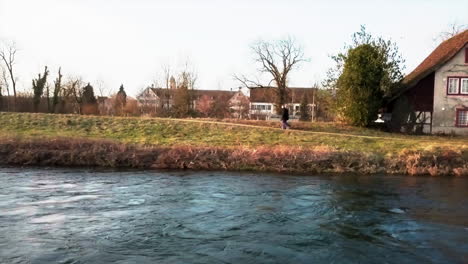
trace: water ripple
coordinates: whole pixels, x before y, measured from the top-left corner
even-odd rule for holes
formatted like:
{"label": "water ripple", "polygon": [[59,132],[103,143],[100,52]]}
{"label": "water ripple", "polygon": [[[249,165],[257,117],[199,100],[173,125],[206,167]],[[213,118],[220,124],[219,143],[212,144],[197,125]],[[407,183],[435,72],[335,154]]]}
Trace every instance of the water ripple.
{"label": "water ripple", "polygon": [[123,172],[70,169],[22,169],[9,168],[0,170],[0,263],[399,263],[465,263],[468,256],[468,179],[383,176],[358,176],[354,175],[313,177],[246,173],[186,172]]}

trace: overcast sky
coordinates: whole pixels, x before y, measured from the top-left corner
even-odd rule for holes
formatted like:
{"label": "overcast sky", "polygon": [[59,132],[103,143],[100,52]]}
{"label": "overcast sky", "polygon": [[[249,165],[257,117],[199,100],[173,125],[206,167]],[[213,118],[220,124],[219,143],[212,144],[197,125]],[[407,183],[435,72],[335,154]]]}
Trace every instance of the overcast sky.
{"label": "overcast sky", "polygon": [[131,96],[160,77],[161,65],[169,65],[173,68],[181,67],[187,60],[197,70],[199,89],[228,89],[239,86],[231,76],[236,73],[255,74],[252,54],[248,47],[257,40],[271,40],[292,36],[303,46],[310,63],[305,63],[291,76],[290,85],[306,87],[322,80],[333,61],[328,56],[342,50],[344,44],[350,42],[352,34],[360,29],[360,25],[365,25],[372,34],[396,41],[406,61],[406,73],[417,66],[437,45],[435,38],[451,24],[468,24],[468,0],[434,0],[350,1],[326,0],[322,1],[292,0],[152,0],[0,0],[0,39],[8,41],[15,41],[19,49],[17,66],[21,89],[30,89],[31,80],[47,65],[51,71],[51,77],[55,78],[59,65],[65,75],[81,76],[92,84],[99,81],[116,91],[122,82]]}

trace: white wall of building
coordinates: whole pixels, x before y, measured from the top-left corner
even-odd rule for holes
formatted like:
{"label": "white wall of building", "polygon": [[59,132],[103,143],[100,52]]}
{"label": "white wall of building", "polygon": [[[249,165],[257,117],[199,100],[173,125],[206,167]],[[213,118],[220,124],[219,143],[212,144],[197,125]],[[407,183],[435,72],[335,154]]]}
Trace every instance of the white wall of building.
{"label": "white wall of building", "polygon": [[465,61],[465,48],[468,48],[468,44],[463,48],[457,54],[442,67],[435,72],[434,97],[433,122],[432,120],[433,127],[432,129],[433,133],[453,133],[463,135],[468,135],[468,127],[456,127],[456,112],[457,108],[468,108],[468,95],[447,95],[447,82],[449,77],[464,77],[468,78],[468,65]]}

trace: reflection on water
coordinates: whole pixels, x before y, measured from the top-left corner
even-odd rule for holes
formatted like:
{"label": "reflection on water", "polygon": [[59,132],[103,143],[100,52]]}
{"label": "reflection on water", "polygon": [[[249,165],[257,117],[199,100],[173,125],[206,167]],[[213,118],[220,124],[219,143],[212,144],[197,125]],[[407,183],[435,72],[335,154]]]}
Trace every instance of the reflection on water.
{"label": "reflection on water", "polygon": [[102,172],[73,169],[52,170],[0,168],[0,263],[468,263],[468,179],[383,176],[333,176],[315,177],[203,172],[184,173],[180,172]]}

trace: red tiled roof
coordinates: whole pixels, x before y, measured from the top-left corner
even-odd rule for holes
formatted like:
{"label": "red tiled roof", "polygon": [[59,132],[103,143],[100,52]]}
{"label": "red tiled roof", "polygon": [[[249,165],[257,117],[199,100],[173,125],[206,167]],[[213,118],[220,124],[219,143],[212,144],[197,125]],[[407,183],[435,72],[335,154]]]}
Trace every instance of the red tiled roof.
{"label": "red tiled roof", "polygon": [[214,100],[224,100],[224,101],[228,100],[232,97],[233,97],[236,92],[232,91],[216,90],[193,90],[193,93],[194,91],[196,97],[199,98],[203,96],[206,96]]}
{"label": "red tiled roof", "polygon": [[[189,90],[189,92],[197,98],[197,99],[203,96],[206,96],[214,100],[229,100],[236,92],[232,91],[216,90],[198,90],[194,89],[196,90]],[[153,88],[150,88],[153,92],[155,94],[160,98],[166,96],[166,98],[168,98],[174,95],[177,91],[177,89],[154,88]]]}
{"label": "red tiled roof", "polygon": [[[250,89],[250,101],[258,103],[274,103],[276,96],[276,87],[255,87]],[[308,100],[312,100],[312,96],[316,88],[303,88],[290,87],[288,90],[288,94],[287,103],[300,103],[303,97],[306,92],[310,99]]]}
{"label": "red tiled roof", "polygon": [[267,103],[271,103],[275,102],[276,95],[274,87],[269,87],[265,88],[264,87],[260,88],[251,88],[250,91],[250,102]]}
{"label": "red tiled roof", "polygon": [[464,31],[443,42],[418,66],[409,74],[405,77],[403,82],[409,86],[416,84],[417,82],[425,77],[439,68],[459,52],[468,42],[468,30]]}

